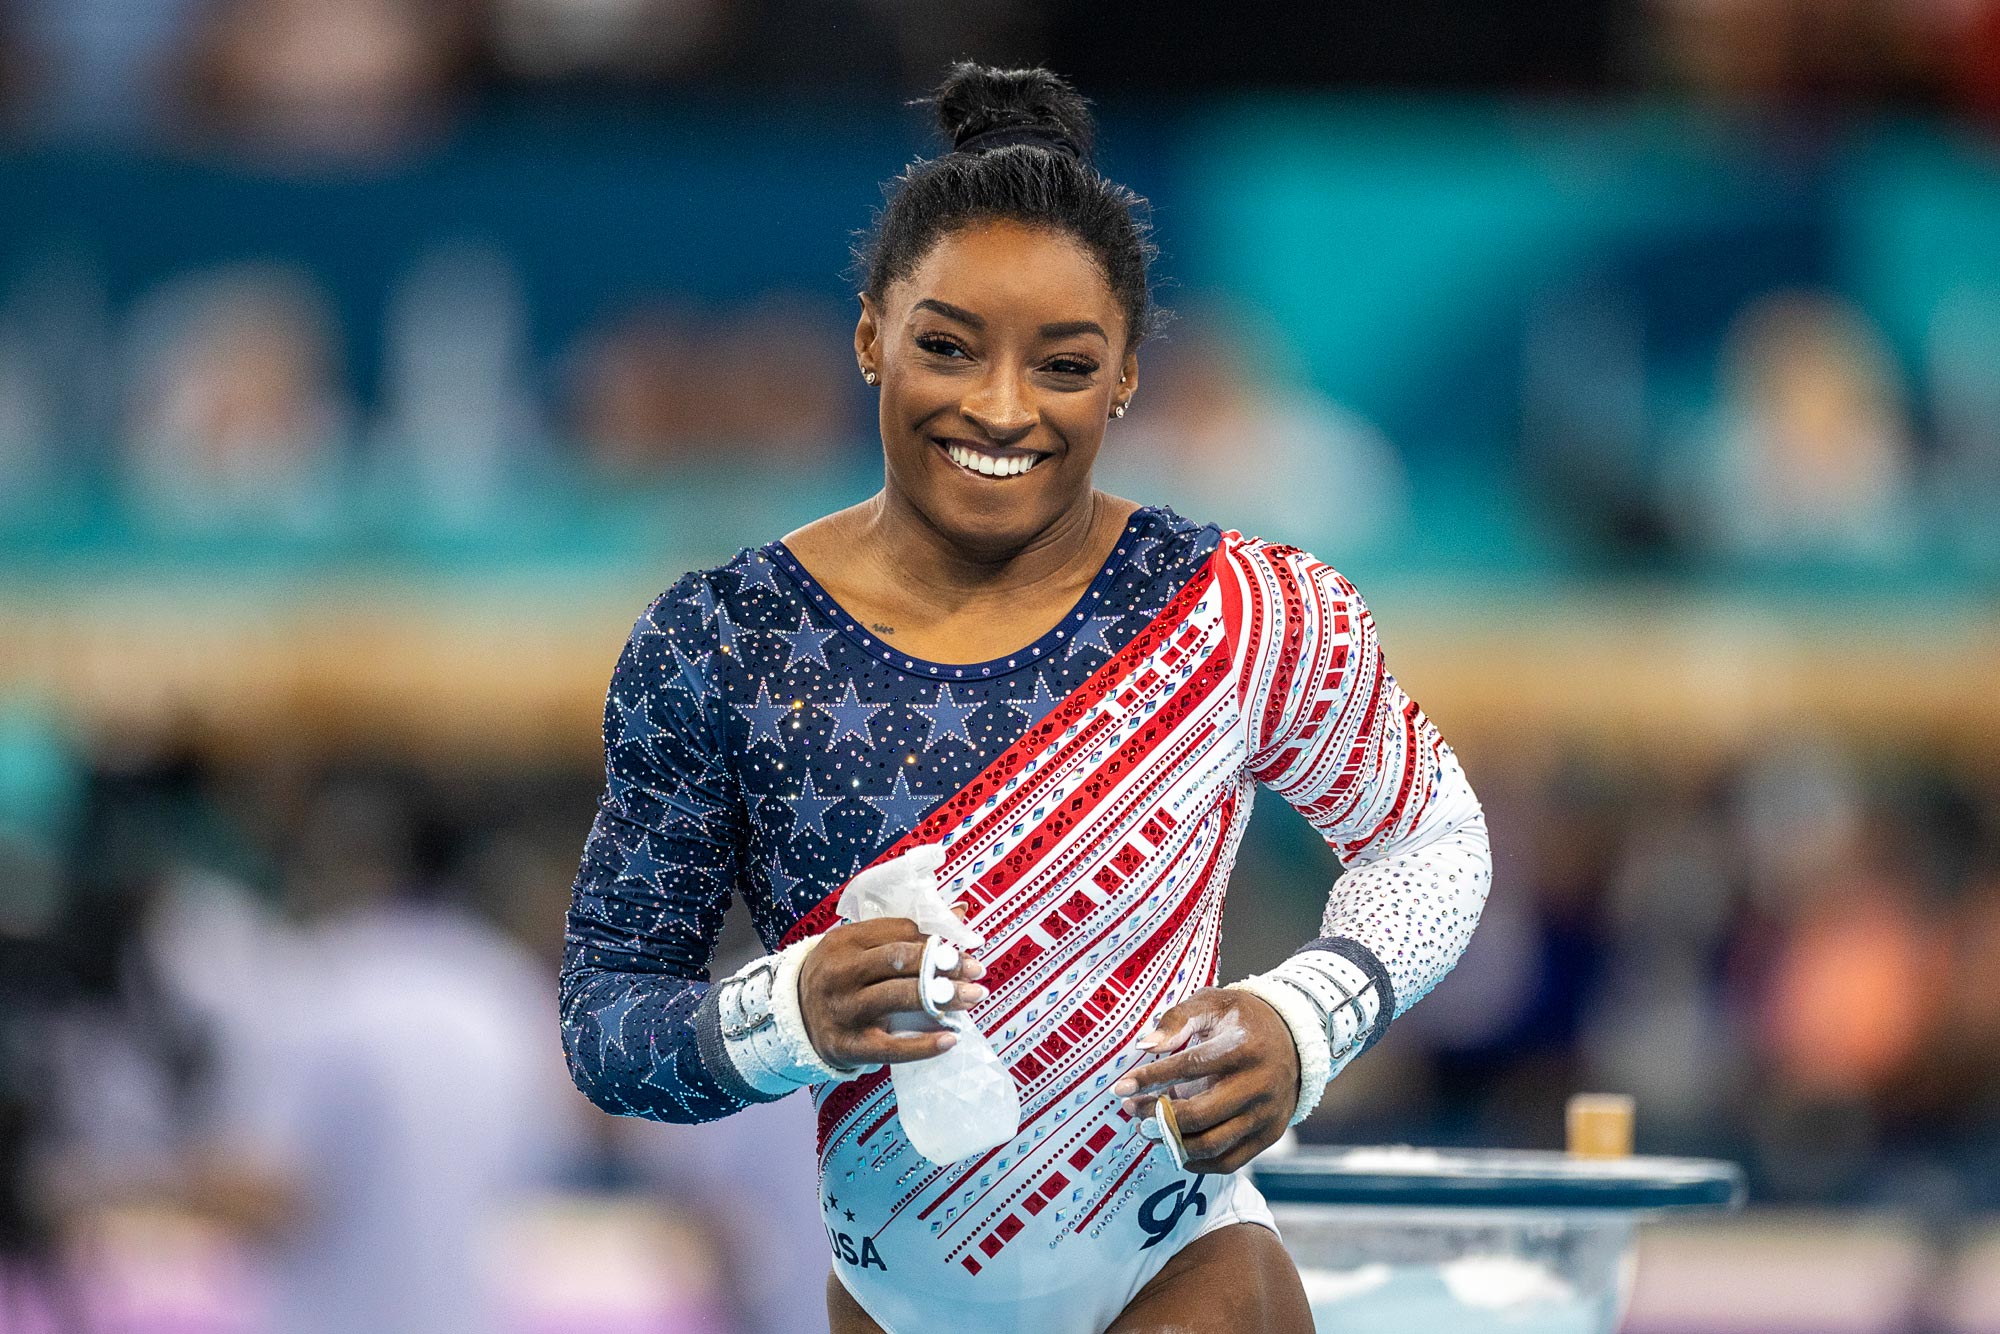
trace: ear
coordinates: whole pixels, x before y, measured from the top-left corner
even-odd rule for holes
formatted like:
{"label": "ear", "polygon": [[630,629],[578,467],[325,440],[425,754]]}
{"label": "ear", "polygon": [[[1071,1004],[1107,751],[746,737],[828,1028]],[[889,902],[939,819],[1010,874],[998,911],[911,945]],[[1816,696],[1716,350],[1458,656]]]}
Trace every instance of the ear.
{"label": "ear", "polygon": [[1139,380],[1137,349],[1129,349],[1125,354],[1120,368],[1121,382],[1114,388],[1114,402],[1128,402],[1137,389]]}
{"label": "ear", "polygon": [[854,346],[858,364],[864,370],[872,370],[880,375],[880,313],[869,294],[863,293],[858,296],[861,308],[854,335]]}

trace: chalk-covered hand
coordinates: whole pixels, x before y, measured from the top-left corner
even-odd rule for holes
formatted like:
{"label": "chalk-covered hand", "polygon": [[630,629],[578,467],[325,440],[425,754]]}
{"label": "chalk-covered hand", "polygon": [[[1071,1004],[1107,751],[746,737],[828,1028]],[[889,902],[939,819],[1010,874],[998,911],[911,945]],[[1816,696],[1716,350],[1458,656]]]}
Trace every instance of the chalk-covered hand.
{"label": "chalk-covered hand", "polygon": [[1154,1029],[1138,1044],[1155,1055],[1112,1086],[1132,1116],[1150,1116],[1159,1094],[1171,1096],[1190,1170],[1215,1173],[1234,1171],[1283,1136],[1299,1097],[1300,1063],[1291,1032],[1276,1010],[1252,994],[1234,989],[1203,988],[1156,1018]]}
{"label": "chalk-covered hand", "polygon": [[[798,982],[801,1015],[814,1050],[830,1065],[851,1068],[925,1059],[942,1053],[956,1041],[954,1034],[936,1027],[897,1033],[886,1027],[891,1014],[921,1013],[918,976],[926,937],[908,917],[881,917],[831,928],[805,959]],[[962,952],[956,967],[938,974],[954,979],[953,996],[942,1008],[965,1010],[987,996],[987,988],[976,983],[985,973],[984,965]]]}

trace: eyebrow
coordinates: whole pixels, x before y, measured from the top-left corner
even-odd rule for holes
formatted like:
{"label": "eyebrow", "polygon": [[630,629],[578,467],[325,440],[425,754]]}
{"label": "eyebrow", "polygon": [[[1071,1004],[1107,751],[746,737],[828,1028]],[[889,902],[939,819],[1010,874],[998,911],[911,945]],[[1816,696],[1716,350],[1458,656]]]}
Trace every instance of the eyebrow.
{"label": "eyebrow", "polygon": [[[925,298],[915,303],[913,309],[930,310],[977,330],[985,330],[986,321],[974,313],[939,299]],[[1046,323],[1040,326],[1038,332],[1043,338],[1058,338],[1085,333],[1094,333],[1109,343],[1109,337],[1096,321],[1085,319]]]}

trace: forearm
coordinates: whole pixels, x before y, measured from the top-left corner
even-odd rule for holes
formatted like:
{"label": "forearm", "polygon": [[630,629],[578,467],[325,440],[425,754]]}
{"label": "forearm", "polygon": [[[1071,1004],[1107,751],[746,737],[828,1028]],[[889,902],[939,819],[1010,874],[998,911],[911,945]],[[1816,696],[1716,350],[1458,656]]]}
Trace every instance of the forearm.
{"label": "forearm", "polygon": [[[608,1112],[674,1122],[707,1122],[818,1082],[852,1077],[861,1071],[838,1069],[819,1059],[807,1037],[797,998],[798,967],[816,938],[753,962],[717,983],[568,963],[562,977],[562,1030],[572,1078],[594,1103]],[[759,1004],[766,989],[772,998],[767,1016]]]}
{"label": "forearm", "polygon": [[1272,1004],[1294,1034],[1301,1066],[1300,1100],[1292,1121],[1303,1120],[1318,1102],[1326,1082],[1381,1037],[1391,1021],[1428,993],[1460,958],[1482,910],[1491,878],[1491,857],[1483,814],[1467,788],[1452,794],[1457,809],[1371,861],[1350,865],[1331,892],[1319,935],[1279,967],[1236,984]]}
{"label": "forearm", "polygon": [[1378,1030],[1430,992],[1459,960],[1481,915],[1493,873],[1484,815],[1475,808],[1466,818],[1417,846],[1347,869],[1333,889],[1322,921],[1321,936],[1305,948],[1339,949],[1375,973],[1384,994]]}

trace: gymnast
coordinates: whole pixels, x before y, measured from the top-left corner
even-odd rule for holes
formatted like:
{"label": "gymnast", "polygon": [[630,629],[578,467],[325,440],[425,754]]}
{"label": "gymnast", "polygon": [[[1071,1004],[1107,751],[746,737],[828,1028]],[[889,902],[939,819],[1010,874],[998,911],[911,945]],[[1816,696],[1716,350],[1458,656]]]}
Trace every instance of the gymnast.
{"label": "gymnast", "polygon": [[[1138,348],[1154,322],[1145,201],[1097,173],[1087,104],[1049,72],[955,65],[934,98],[949,150],[896,176],[857,256],[856,362],[878,396],[885,479],[874,497],[672,584],[637,620],[615,668],[604,710],[606,782],[573,888],[562,977],[562,1036],[576,1083],[609,1112],[702,1122],[806,1088],[816,1101],[831,1329],[849,1331],[1310,1331],[1303,1285],[1244,1166],[1313,1110],[1327,1082],[1455,964],[1482,909],[1492,870],[1483,813],[1450,747],[1385,667],[1370,613],[1350,582],[1309,554],[1095,490],[1093,462],[1140,389]],[[941,1165],[914,1151],[899,1119],[889,1066],[937,1056],[958,1040],[950,1024],[891,1022],[916,1011],[927,936],[908,917],[840,918],[842,888],[870,867],[917,868],[985,943],[957,953],[932,1004],[981,1033],[1005,1065],[1021,1103],[1018,1133],[989,1151]],[[1268,973],[1214,986],[1224,891],[1258,783],[1302,811],[1343,862],[1317,936]],[[769,953],[716,984],[707,971],[727,906],[740,893]],[[1320,486],[1314,477],[1271,477],[1269,486]]]}

